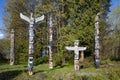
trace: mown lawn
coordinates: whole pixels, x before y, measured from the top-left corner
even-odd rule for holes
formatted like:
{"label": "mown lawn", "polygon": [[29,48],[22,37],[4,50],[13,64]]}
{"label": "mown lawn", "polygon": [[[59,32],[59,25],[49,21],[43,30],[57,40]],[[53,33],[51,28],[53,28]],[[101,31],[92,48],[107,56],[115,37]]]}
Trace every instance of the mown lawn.
{"label": "mown lawn", "polygon": [[100,65],[105,67],[102,67],[98,69],[97,69],[93,67],[89,67],[80,69],[80,71],[75,72],[73,66],[74,65],[68,65],[61,67],[56,67],[53,69],[52,70],[48,68],[48,64],[41,64],[37,66],[34,66],[34,75],[30,76],[28,74],[27,65],[17,65],[11,66],[8,64],[0,64],[0,80],[120,80],[120,66],[118,61],[117,63],[113,63],[115,64],[111,66],[107,65]]}

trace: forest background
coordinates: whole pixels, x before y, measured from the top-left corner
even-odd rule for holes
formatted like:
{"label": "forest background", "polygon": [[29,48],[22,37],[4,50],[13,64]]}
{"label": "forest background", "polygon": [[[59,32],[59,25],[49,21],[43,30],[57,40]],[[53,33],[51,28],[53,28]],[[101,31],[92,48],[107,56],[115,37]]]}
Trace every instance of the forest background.
{"label": "forest background", "polygon": [[[93,60],[92,56],[94,55],[94,28],[95,20],[94,22],[95,17],[98,12],[103,12],[100,16],[100,51],[101,59],[104,60],[108,59],[113,60],[119,60],[120,58],[120,27],[120,15],[119,17],[120,12],[120,8],[119,6],[115,8],[109,16],[108,15],[110,11],[111,1],[112,0],[35,0],[38,1],[33,3],[35,3],[34,14],[35,17],[38,17],[44,14],[45,15],[45,19],[35,25],[35,34],[34,55],[34,59],[35,65],[37,65],[43,63],[48,63],[48,47],[47,47],[49,43],[49,31],[48,33],[49,25],[49,19],[51,12],[53,15],[53,58],[54,66],[61,66],[68,63],[68,64],[72,64],[73,62],[73,52],[68,52],[70,51],[65,50],[65,46],[74,46],[74,40],[80,40],[79,46],[85,46],[88,48],[85,52],[85,58],[88,58]],[[4,38],[0,40],[0,57],[1,61],[9,61],[10,45],[10,33],[11,29],[15,29],[15,63],[18,64],[26,64],[28,60],[28,42],[29,38],[28,33],[28,28],[29,24],[23,20],[19,16],[21,12],[25,15],[30,16],[30,6],[29,6],[31,2],[30,0],[6,0],[5,13],[3,18],[5,26],[7,30],[6,31],[7,36]]]}

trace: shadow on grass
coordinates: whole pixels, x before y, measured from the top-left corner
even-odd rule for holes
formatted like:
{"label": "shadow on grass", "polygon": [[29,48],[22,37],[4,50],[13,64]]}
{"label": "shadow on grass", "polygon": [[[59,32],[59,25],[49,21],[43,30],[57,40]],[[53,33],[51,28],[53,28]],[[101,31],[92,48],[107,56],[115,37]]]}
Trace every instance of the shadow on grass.
{"label": "shadow on grass", "polygon": [[40,70],[35,71],[34,74],[35,75],[39,73],[43,73],[43,72],[47,73],[51,71],[63,68],[69,65],[65,65],[63,66],[54,66],[54,68],[52,69]]}
{"label": "shadow on grass", "polygon": [[52,70],[60,69],[66,67],[71,66],[69,65],[63,65],[59,66],[54,66],[54,68]]}
{"label": "shadow on grass", "polygon": [[[10,71],[0,72],[0,80],[11,80],[17,76],[18,75],[22,73],[24,71],[22,70],[13,70],[15,71]],[[25,73],[27,70],[24,70]]]}
{"label": "shadow on grass", "polygon": [[36,74],[38,73],[48,71],[46,70],[38,70],[33,73]]}

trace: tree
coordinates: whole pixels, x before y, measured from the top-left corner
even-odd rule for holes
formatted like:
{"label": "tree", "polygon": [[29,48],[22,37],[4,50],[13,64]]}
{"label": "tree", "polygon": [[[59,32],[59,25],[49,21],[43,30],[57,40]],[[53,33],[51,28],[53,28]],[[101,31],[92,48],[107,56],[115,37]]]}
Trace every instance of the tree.
{"label": "tree", "polygon": [[[42,50],[48,46],[48,32],[49,14],[52,13],[53,15],[53,37],[54,43],[53,41],[54,46],[54,50],[53,55],[55,59],[54,61],[60,65],[65,63],[71,61],[71,58],[73,58],[73,54],[68,55],[65,49],[65,46],[71,46],[73,45],[73,41],[77,39],[80,40],[80,46],[87,46],[87,50],[86,53],[94,54],[94,19],[97,13],[101,11],[102,10],[104,10],[104,22],[106,25],[106,21],[105,20],[107,15],[106,15],[109,9],[109,6],[110,0],[66,0],[36,0],[38,1],[38,5],[37,3],[34,10],[34,16],[37,17],[41,16],[43,13],[46,16],[44,21],[40,22],[35,25],[35,53],[34,51],[36,62],[39,61]],[[28,10],[29,8],[29,1],[31,0],[15,0],[11,1],[7,0],[6,12],[9,14],[8,21],[9,19],[8,28],[9,29],[14,28],[15,30],[16,40],[15,45],[16,43],[16,56],[20,58],[17,58],[19,62],[27,61],[28,47],[28,24],[24,21],[20,19],[19,15],[20,11],[29,16]],[[101,28],[101,31],[105,29],[105,31],[107,30],[104,24],[104,28]],[[5,20],[6,21],[7,21],[6,17]],[[58,63],[57,61],[58,59]]]}
{"label": "tree", "polygon": [[[60,25],[60,35],[58,43],[59,43],[59,51],[60,55],[61,55],[66,52],[64,48],[64,46],[68,45],[70,45],[68,46],[73,45],[73,41],[76,39],[79,39],[80,41],[80,46],[87,46],[87,50],[86,52],[90,54],[93,54],[94,52],[94,34],[93,36],[94,32],[94,19],[96,15],[98,12],[102,12],[104,14],[100,15],[105,17],[101,20],[101,24],[104,23],[104,25],[101,25],[100,32],[101,30],[101,34],[108,35],[108,33],[107,29],[109,26],[106,21],[107,17],[107,13],[109,12],[110,2],[110,0],[99,0],[101,1],[97,0],[91,0],[93,1],[87,0],[59,0],[59,3],[63,6],[62,11],[59,12],[61,12],[60,15],[62,18],[59,23],[63,23],[61,27]],[[102,35],[101,37],[101,42],[102,44],[100,45],[103,45],[102,41],[104,37]],[[65,58],[63,54],[62,58]]]}
{"label": "tree", "polygon": [[20,15],[19,17],[20,12],[28,13],[27,12],[27,0],[15,0],[9,1],[11,0],[6,0],[6,4],[7,4],[5,8],[5,10],[6,14],[10,17],[4,16],[4,22],[6,23],[7,27],[7,28],[10,32],[11,29],[14,29],[15,31],[15,51],[16,61],[19,62],[24,62],[22,61],[26,62],[27,60],[27,56],[26,58],[27,54],[28,50],[27,52],[28,33],[28,24],[26,24],[26,22],[20,19]]}
{"label": "tree", "polygon": [[110,56],[111,56],[111,58],[115,59],[119,59],[120,57],[119,50],[120,52],[120,5],[117,5],[113,10],[112,8],[111,14],[109,16],[109,22],[111,23],[111,27],[113,30],[112,34],[111,32],[112,46],[112,52]]}
{"label": "tree", "polygon": [[8,38],[4,38],[6,39],[0,39],[0,60],[1,62],[6,60],[9,59],[9,55],[10,43],[10,39]]}

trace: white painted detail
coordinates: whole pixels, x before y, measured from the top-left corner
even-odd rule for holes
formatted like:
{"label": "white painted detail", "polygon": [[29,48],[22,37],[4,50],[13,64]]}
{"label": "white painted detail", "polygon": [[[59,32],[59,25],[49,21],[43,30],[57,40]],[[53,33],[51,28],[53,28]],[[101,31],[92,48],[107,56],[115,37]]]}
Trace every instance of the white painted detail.
{"label": "white painted detail", "polygon": [[30,19],[26,16],[21,13],[20,12],[20,17],[24,20],[30,23]]}
{"label": "white painted detail", "polygon": [[36,24],[39,20],[40,21],[44,19],[44,14],[43,16],[36,18],[35,20]]}

